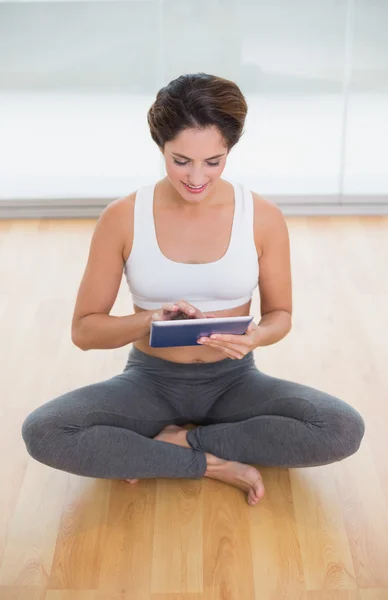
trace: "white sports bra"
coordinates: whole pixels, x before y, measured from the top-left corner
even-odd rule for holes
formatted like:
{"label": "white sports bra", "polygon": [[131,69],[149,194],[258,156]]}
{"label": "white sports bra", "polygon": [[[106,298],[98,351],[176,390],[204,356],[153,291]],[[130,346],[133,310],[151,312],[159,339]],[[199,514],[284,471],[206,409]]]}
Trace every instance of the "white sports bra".
{"label": "white sports bra", "polygon": [[250,190],[240,184],[234,184],[235,207],[230,242],[226,252],[220,259],[209,263],[180,263],[167,258],[161,251],[157,242],[153,212],[154,191],[155,183],[143,187],[137,190],[134,207],[134,233],[132,250],[124,266],[124,270],[134,304],[141,308],[149,310],[158,309],[165,303],[184,299],[204,312],[229,309],[240,306],[250,301],[252,294],[258,283],[259,269],[258,257],[254,239],[253,216],[253,197]]}

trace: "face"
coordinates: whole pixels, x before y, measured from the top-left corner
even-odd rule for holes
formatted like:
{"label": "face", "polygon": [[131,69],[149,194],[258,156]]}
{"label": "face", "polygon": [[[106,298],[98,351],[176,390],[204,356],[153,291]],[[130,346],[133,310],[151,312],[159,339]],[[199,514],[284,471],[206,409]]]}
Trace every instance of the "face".
{"label": "face", "polygon": [[225,167],[228,150],[223,139],[217,127],[213,126],[205,129],[187,129],[178,134],[171,142],[166,142],[163,153],[165,158],[167,176],[170,182],[184,200],[193,203],[197,203],[203,200],[213,191]]}

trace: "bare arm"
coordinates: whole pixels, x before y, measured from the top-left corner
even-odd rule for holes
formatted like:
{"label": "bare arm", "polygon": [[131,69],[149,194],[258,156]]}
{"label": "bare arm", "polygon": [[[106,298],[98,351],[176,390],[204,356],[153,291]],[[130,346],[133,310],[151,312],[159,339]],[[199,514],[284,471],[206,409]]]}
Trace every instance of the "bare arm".
{"label": "bare arm", "polygon": [[260,268],[259,279],[259,289],[261,304],[261,319],[258,325],[261,331],[260,340],[260,345],[271,345],[285,337],[292,328],[292,284],[290,258],[290,247],[288,229],[282,212],[279,207],[254,194],[255,202],[255,238],[260,251],[259,264]]}
{"label": "bare arm", "polygon": [[128,239],[128,232],[133,224],[133,212],[134,194],[128,198],[116,200],[105,208],[98,219],[92,238],[86,268],[78,292],[72,322],[72,340],[75,345],[83,350],[96,349],[108,349],[122,347],[149,334],[152,315],[154,311],[145,311],[127,316],[117,317],[109,314],[116,299],[122,278],[124,262],[124,233]]}

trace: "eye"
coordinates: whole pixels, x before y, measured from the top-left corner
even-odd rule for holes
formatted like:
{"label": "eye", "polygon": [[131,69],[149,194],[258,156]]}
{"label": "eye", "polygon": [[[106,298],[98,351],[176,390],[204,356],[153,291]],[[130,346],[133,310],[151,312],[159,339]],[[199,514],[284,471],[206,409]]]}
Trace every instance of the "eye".
{"label": "eye", "polygon": [[[187,164],[188,164],[189,161],[181,162],[175,159],[173,159],[173,162],[178,165],[183,166]],[[207,165],[213,167],[219,166],[220,162],[219,161],[217,162],[207,162]]]}

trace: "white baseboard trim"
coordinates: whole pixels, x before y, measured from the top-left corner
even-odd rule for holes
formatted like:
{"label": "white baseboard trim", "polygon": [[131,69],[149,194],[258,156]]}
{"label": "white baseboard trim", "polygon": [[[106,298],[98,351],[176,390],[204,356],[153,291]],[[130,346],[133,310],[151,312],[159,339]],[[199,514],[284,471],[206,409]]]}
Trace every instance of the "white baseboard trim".
{"label": "white baseboard trim", "polygon": [[[79,198],[69,199],[35,200],[16,200],[12,201],[0,200],[0,219],[30,219],[97,218],[105,207],[116,198],[97,199]],[[298,198],[301,202],[293,203],[291,197],[271,196],[265,195],[266,199],[274,201],[282,210],[285,215],[292,216],[303,216],[370,215],[388,215],[388,197],[384,198],[387,202],[382,202],[380,197],[378,202],[373,202],[373,198],[365,196],[365,198],[357,197],[357,202],[348,201],[341,203],[334,201],[330,204],[327,200],[323,203],[316,202],[316,198]]]}

